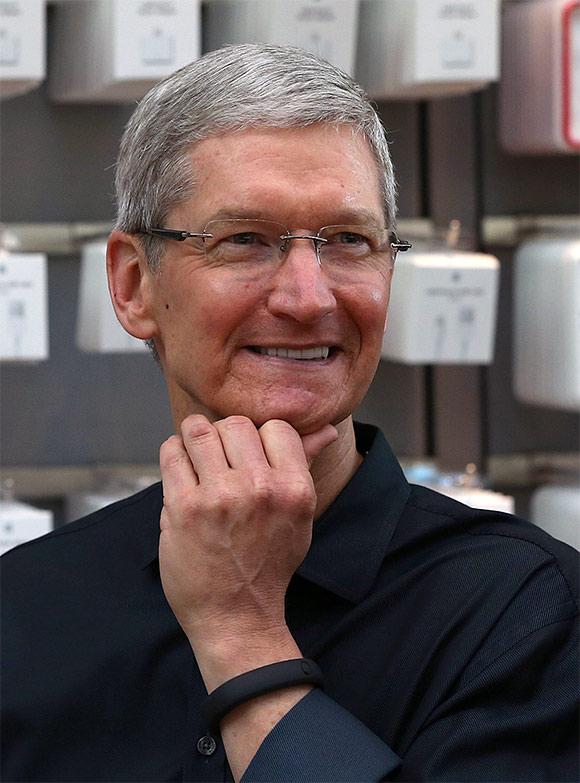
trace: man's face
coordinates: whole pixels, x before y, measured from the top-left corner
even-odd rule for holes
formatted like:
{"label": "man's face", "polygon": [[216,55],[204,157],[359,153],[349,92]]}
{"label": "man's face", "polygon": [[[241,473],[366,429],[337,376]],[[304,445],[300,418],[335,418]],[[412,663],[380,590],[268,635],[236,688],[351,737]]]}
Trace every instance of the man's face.
{"label": "man's face", "polygon": [[[209,265],[204,254],[187,243],[168,241],[160,272],[152,280],[152,302],[156,329],[155,340],[168,386],[175,422],[196,411],[215,419],[237,414],[248,416],[257,426],[274,417],[289,421],[302,435],[346,418],[362,399],[374,374],[380,354],[392,273],[389,264],[360,267],[336,276],[318,262],[311,240],[292,240],[283,259],[261,266]],[[350,224],[384,226],[377,167],[366,141],[346,127],[315,126],[295,129],[254,129],[207,139],[194,146],[191,156],[197,183],[193,197],[170,212],[164,227],[200,232],[214,217],[249,217],[281,222],[293,233],[316,233],[323,225]],[[265,349],[313,349],[330,348],[328,358],[300,359],[268,354]]]}

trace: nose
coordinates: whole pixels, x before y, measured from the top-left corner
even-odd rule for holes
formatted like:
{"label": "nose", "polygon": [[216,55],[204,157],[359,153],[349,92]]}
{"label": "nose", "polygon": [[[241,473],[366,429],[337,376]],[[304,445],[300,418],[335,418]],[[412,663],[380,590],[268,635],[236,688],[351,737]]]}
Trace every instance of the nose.
{"label": "nose", "polygon": [[324,268],[320,264],[313,240],[297,238],[290,241],[277,269],[272,278],[268,299],[268,307],[271,313],[277,316],[291,319],[301,323],[314,323],[336,310],[336,300]]}

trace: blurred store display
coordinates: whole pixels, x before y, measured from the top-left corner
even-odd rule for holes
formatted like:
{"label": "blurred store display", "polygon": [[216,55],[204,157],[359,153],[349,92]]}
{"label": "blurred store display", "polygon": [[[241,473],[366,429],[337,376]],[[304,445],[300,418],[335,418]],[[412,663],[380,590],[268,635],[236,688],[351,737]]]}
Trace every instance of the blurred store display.
{"label": "blurred store display", "polygon": [[571,153],[580,151],[580,0],[529,0],[523,2],[504,2],[502,29],[502,77],[500,85],[500,140],[505,149],[513,153]]}
{"label": "blurred store display", "polygon": [[19,95],[30,91],[44,80],[46,72],[45,60],[46,14],[45,0],[13,0],[0,3],[0,98]]}
{"label": "blurred store display", "polygon": [[555,537],[580,550],[580,483],[564,485],[547,485],[539,488],[532,494],[530,520]]}
{"label": "blurred store display", "polygon": [[19,501],[14,496],[14,485],[11,479],[5,479],[0,488],[0,555],[12,548],[49,532],[53,529],[53,516],[51,511],[37,508]]}
{"label": "blurred store display", "polygon": [[19,253],[0,251],[0,360],[11,361],[38,361],[48,359],[49,350],[48,327],[47,258],[44,253]]}
{"label": "blurred store display", "polygon": [[500,11],[499,0],[470,0],[466,2],[443,0],[361,0],[357,57],[356,77],[373,98],[408,99],[425,99],[477,91],[499,78],[499,33]]}
{"label": "blurred store display", "polygon": [[491,255],[460,250],[457,246],[460,228],[459,222],[453,220],[446,241],[415,242],[413,248],[404,254],[399,254],[396,261],[389,306],[388,325],[384,338],[382,354],[384,358],[409,364],[489,364],[493,361],[500,265],[498,259]]}
{"label": "blurred store display", "polygon": [[321,56],[352,75],[354,69],[358,16],[358,0],[292,0],[209,0],[205,5],[203,37],[205,51],[210,51],[231,43],[253,43],[257,42],[298,46]]}
{"label": "blurred store display", "polygon": [[543,234],[529,239],[521,244],[515,255],[514,308],[514,391],[517,398],[526,403],[573,411],[580,411],[580,231],[567,234]]}
{"label": "blurred store display", "polygon": [[515,513],[514,497],[490,490],[484,486],[484,481],[473,464],[468,464],[464,472],[444,472],[439,469],[435,462],[427,460],[403,461],[402,466],[406,477],[409,482],[431,488],[445,495],[474,508],[484,509],[510,513]]}
{"label": "blurred store display", "polygon": [[155,83],[200,56],[200,0],[164,0],[160,2],[146,2],[138,0],[59,0],[55,4],[49,51],[48,85],[51,98],[57,102],[76,102],[111,103],[130,102],[143,96]]}
{"label": "blurred store display", "polygon": [[106,270],[106,241],[94,241],[83,245],[81,253],[80,285],[77,311],[76,340],[78,346],[82,351],[102,353],[124,353],[147,352],[147,344],[127,333],[117,320],[109,294]]}
{"label": "blurred store display", "polygon": [[91,491],[69,493],[66,498],[66,522],[71,522],[101,509],[113,503],[128,497],[158,481],[158,476],[144,475],[132,479],[110,478],[97,483]]}

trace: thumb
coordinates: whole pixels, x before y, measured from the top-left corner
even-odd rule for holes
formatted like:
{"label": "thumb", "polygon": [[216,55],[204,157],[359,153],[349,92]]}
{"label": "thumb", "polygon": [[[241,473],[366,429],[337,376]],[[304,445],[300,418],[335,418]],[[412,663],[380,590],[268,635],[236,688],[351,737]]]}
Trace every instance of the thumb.
{"label": "thumb", "polygon": [[338,437],[338,431],[334,426],[327,424],[318,431],[308,434],[302,437],[302,442],[304,450],[309,467],[322,450],[335,441]]}

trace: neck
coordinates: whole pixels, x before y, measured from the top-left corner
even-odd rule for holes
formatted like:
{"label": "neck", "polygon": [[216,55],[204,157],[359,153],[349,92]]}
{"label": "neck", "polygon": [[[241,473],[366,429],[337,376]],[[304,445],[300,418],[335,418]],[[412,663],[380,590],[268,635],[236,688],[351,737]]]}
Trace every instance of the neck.
{"label": "neck", "polygon": [[357,451],[352,416],[335,425],[339,435],[338,439],[324,449],[311,466],[311,473],[313,478],[317,496],[317,502],[315,514],[315,520],[324,512],[350,480],[364,459]]}

